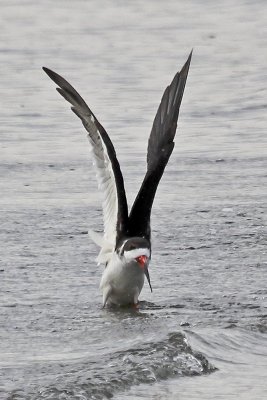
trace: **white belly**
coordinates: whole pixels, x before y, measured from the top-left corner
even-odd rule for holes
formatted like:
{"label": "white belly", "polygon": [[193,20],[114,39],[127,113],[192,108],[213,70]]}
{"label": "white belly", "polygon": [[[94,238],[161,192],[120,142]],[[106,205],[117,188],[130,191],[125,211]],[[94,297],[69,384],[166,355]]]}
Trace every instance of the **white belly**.
{"label": "white belly", "polygon": [[128,263],[123,264],[116,254],[114,256],[105,269],[101,280],[100,287],[103,293],[103,305],[108,304],[126,305],[129,304],[137,304],[139,295],[143,287],[144,281],[144,273],[140,266],[135,261]]}

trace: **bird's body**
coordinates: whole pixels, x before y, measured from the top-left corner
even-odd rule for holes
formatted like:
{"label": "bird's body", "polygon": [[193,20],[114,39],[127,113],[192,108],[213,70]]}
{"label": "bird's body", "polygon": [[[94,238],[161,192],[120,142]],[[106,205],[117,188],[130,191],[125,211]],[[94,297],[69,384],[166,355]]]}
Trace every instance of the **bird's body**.
{"label": "bird's body", "polygon": [[131,238],[125,240],[119,248],[117,252],[113,252],[111,258],[107,264],[102,276],[100,284],[100,288],[103,294],[103,305],[108,304],[124,305],[131,304],[137,304],[139,295],[144,285],[144,276],[146,275],[150,285],[150,279],[148,273],[148,267],[150,259],[150,253],[149,244],[147,240],[143,238]]}
{"label": "bird's body", "polygon": [[117,253],[113,253],[111,260],[107,265],[103,273],[100,284],[100,288],[103,294],[103,305],[108,304],[124,305],[131,304],[137,304],[139,295],[144,285],[144,272],[140,268],[136,261],[122,262]]}
{"label": "bird's body", "polygon": [[150,237],[151,233],[150,220],[152,206],[156,190],[173,149],[178,117],[191,59],[192,51],[181,71],[176,74],[172,82],[165,90],[154,121],[148,143],[147,164],[147,171],[130,213],[129,214],[123,178],[113,145],[107,133],[85,102],[78,93],[66,80],[56,73],[46,68],[42,68],[58,86],[57,91],[72,105],[71,109],[81,120],[88,133],[88,138],[91,146],[99,187],[103,192],[104,197],[103,202],[104,232],[103,238],[94,232],[89,232],[90,236],[101,248],[97,261],[106,265],[101,279],[100,288],[103,294],[103,307],[107,304],[125,305],[138,303],[139,296],[144,284],[145,275],[152,291],[148,270],[148,266],[151,258],[151,246]]}

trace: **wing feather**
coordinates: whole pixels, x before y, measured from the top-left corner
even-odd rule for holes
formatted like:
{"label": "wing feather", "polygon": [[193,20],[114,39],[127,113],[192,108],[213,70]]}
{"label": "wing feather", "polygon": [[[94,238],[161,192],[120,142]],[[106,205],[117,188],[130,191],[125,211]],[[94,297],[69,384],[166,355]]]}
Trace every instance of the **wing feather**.
{"label": "wing feather", "polygon": [[153,202],[158,185],[174,147],[174,137],[176,132],[179,110],[183,95],[189,69],[192,53],[191,52],[181,71],[176,73],[171,83],[165,90],[155,117],[148,143],[147,160],[147,172],[144,179],[138,194],[133,205],[129,218],[129,231],[131,235],[138,236],[144,236],[150,239],[150,217]]}
{"label": "wing feather", "polygon": [[[103,193],[103,201],[104,239],[102,242],[102,247],[98,259],[99,262],[107,262],[115,248],[118,241],[126,228],[128,217],[128,211],[123,179],[120,168],[113,145],[106,131],[96,118],[86,103],[74,88],[62,77],[49,69],[44,67],[43,69],[48,75],[59,87],[57,91],[72,105],[71,109],[81,120],[88,133],[88,137],[91,147],[96,173],[98,184]],[[97,234],[90,233],[90,235],[99,245],[100,241]]]}

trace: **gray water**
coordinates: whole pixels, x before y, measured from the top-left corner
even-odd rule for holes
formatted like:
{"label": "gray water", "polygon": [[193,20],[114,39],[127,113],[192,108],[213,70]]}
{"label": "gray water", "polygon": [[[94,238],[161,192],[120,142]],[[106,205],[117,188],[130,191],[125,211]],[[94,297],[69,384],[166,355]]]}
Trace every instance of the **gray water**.
{"label": "gray water", "polygon": [[[133,399],[267,399],[267,274],[266,242],[267,112],[267,7],[266,1],[134,1],[2,1],[0,18],[1,146],[0,173],[1,244],[0,271],[0,399],[7,399]],[[55,86],[40,69],[43,65],[55,70],[67,78],[81,93],[110,134],[116,148],[125,179],[130,205],[144,176],[147,139],[163,90],[186,59],[193,46],[194,53],[181,111],[175,149],[158,191],[153,210],[153,256],[150,269],[153,291],[151,295],[147,284],[142,292],[140,310],[103,310],[98,287],[102,269],[96,265],[97,248],[87,237],[88,228],[101,230],[101,197],[98,193],[84,129],[55,90]]]}

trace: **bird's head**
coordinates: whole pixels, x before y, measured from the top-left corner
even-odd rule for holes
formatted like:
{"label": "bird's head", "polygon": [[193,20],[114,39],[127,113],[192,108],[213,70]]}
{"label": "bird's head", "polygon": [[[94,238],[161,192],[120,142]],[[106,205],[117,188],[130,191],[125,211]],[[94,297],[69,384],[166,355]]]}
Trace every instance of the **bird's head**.
{"label": "bird's head", "polygon": [[140,237],[133,237],[125,240],[120,247],[118,252],[119,256],[124,258],[127,263],[134,261],[139,268],[143,271],[148,281],[152,293],[152,289],[148,269],[148,265],[150,260],[151,254],[150,245],[147,239]]}

